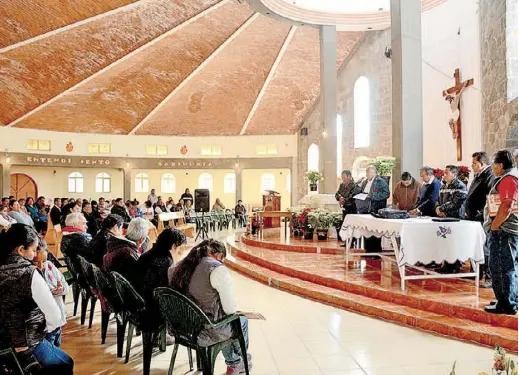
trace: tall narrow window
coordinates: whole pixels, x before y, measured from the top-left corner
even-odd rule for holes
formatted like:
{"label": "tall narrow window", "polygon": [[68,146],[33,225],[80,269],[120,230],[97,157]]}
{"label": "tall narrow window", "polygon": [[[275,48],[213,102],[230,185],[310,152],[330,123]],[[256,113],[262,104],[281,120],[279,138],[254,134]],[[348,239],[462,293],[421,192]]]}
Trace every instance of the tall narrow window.
{"label": "tall narrow window", "polygon": [[235,193],[236,191],[236,174],[234,173],[226,173],[224,177],[224,193],[227,194]]}
{"label": "tall narrow window", "polygon": [[68,192],[73,193],[83,193],[84,191],[84,179],[82,174],[78,172],[74,172],[68,175]]}
{"label": "tall narrow window", "polygon": [[319,149],[317,145],[312,143],[309,147],[308,152],[308,171],[319,171]]}
{"label": "tall narrow window", "polygon": [[98,173],[96,176],[96,192],[99,193],[109,193],[111,190],[111,179],[109,174],[105,173]]}
{"label": "tall narrow window", "polygon": [[211,174],[207,173],[203,173],[199,176],[198,181],[198,188],[201,189],[207,189],[212,192],[213,188],[213,177]]}
{"label": "tall narrow window", "polygon": [[260,189],[261,193],[265,192],[267,190],[275,190],[275,176],[270,173],[266,173],[261,176],[261,185],[260,183],[261,188]]}
{"label": "tall narrow window", "polygon": [[342,172],[342,144],[343,138],[342,140],[343,128],[342,117],[339,115],[337,115],[336,129],[337,139],[337,148],[336,152],[337,156],[337,175],[339,178]]}
{"label": "tall narrow window", "polygon": [[135,178],[135,192],[140,193],[149,191],[149,179],[148,174],[144,173],[138,173]]}
{"label": "tall narrow window", "polygon": [[370,146],[370,100],[369,81],[366,77],[362,76],[356,80],[354,87],[354,148],[362,148]]}
{"label": "tall narrow window", "polygon": [[174,175],[170,173],[165,173],[167,174],[162,175],[161,182],[161,192],[166,193],[175,193],[176,191],[176,180]]}

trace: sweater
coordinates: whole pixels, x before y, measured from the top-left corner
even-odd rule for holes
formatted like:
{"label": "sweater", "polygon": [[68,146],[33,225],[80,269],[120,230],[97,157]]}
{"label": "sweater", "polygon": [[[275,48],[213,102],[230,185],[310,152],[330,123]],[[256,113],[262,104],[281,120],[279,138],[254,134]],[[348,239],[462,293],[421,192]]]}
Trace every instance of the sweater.
{"label": "sweater", "polygon": [[416,206],[418,199],[420,195],[420,191],[422,188],[422,184],[413,178],[410,186],[406,186],[400,181],[396,186],[393,193],[393,204],[397,209],[402,210],[409,211],[413,210]]}

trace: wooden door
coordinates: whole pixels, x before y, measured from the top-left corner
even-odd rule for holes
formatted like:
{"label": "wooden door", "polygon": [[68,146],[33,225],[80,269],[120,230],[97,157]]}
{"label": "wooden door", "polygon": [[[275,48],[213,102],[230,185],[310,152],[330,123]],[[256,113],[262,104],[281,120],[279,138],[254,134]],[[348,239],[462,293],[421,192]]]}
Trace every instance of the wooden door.
{"label": "wooden door", "polygon": [[15,173],[10,175],[10,195],[14,196],[18,199],[23,198],[32,197],[36,200],[38,196],[38,189],[37,185],[33,179],[29,176],[25,174],[19,173]]}

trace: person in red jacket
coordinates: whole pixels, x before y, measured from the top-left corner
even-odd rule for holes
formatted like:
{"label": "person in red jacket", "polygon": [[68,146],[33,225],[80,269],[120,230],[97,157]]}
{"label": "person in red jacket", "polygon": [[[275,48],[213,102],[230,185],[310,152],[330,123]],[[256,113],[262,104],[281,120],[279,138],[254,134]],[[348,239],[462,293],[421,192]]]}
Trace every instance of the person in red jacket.
{"label": "person in red jacket", "polygon": [[417,203],[422,187],[422,183],[413,178],[409,172],[404,172],[401,177],[401,180],[396,186],[393,193],[393,207],[400,210],[410,211],[416,208]]}

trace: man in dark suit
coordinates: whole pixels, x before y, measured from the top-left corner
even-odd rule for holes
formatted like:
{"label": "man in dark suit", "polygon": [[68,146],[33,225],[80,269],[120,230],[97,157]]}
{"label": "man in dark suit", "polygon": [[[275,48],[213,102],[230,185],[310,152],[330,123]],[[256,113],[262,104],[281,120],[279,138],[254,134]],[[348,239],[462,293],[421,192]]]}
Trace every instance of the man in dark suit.
{"label": "man in dark suit", "polygon": [[431,167],[426,166],[420,169],[420,176],[424,184],[422,189],[420,192],[420,196],[417,203],[417,208],[409,212],[413,215],[432,216],[436,216],[435,207],[437,203],[441,186],[441,182],[435,178],[433,171]]}
{"label": "man in dark suit", "polygon": [[[472,169],[474,173],[474,179],[471,184],[468,193],[467,199],[465,203],[465,220],[478,221],[483,225],[484,219],[484,210],[486,203],[488,194],[489,194],[494,182],[494,177],[488,156],[485,152],[477,152],[472,155]],[[491,288],[492,286],[490,273],[488,271],[489,250],[487,246],[484,247],[485,257],[485,263],[480,265],[480,279],[485,281],[482,287],[487,288]]]}
{"label": "man in dark suit", "polygon": [[50,218],[53,225],[54,226],[60,224],[62,212],[61,214],[61,205],[62,201],[61,198],[55,198],[54,201],[54,205],[50,211]]}

